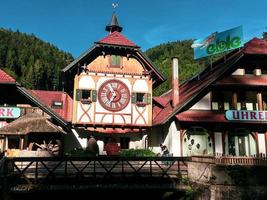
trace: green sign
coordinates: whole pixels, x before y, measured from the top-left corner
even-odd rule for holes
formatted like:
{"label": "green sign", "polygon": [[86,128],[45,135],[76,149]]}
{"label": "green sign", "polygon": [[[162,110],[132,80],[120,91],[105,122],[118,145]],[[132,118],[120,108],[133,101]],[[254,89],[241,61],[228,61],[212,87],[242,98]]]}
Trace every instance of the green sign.
{"label": "green sign", "polygon": [[242,26],[237,27],[220,33],[216,32],[207,37],[203,39],[201,39],[195,40],[191,47],[194,48],[194,59],[198,59],[199,58],[208,56],[234,49],[239,48],[243,46],[243,33]]}

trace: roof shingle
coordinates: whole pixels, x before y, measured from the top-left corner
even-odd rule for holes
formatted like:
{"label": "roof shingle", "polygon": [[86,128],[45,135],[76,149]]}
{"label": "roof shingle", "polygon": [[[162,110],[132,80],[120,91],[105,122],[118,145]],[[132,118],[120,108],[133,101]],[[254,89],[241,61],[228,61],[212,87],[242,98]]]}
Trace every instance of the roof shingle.
{"label": "roof shingle", "polygon": [[[33,95],[46,105],[48,107],[55,111],[57,114],[67,121],[71,121],[72,117],[72,99],[67,93],[60,91],[54,91],[36,90],[29,90],[32,95]],[[61,102],[62,102],[62,108],[53,108],[52,105],[54,101]]]}
{"label": "roof shingle", "polygon": [[113,32],[107,36],[102,39],[98,42],[96,43],[107,44],[116,45],[125,46],[136,47],[138,46],[131,41],[127,39],[127,38],[117,31],[115,31]]}
{"label": "roof shingle", "polygon": [[17,81],[9,75],[7,73],[0,69],[0,83],[14,83]]}

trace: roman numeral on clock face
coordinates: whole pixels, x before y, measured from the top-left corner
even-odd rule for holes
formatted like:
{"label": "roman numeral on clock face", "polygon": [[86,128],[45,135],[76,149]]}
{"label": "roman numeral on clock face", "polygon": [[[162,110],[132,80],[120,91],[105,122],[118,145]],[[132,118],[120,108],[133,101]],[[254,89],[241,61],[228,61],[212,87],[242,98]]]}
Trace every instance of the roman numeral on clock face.
{"label": "roman numeral on clock face", "polygon": [[123,82],[119,80],[113,79],[105,81],[101,86],[100,86],[98,94],[98,99],[101,106],[107,110],[115,112],[122,110],[128,105],[130,97],[130,93],[128,88],[126,84]]}

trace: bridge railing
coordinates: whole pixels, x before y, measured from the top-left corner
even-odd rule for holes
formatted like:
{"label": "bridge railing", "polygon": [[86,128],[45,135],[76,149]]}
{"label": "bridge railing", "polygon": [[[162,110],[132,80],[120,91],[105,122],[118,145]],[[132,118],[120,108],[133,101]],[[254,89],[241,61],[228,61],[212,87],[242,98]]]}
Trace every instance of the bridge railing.
{"label": "bridge railing", "polygon": [[19,177],[21,181],[27,184],[32,184],[43,183],[52,179],[55,180],[65,179],[84,180],[103,179],[108,178],[151,178],[163,178],[172,179],[187,176],[187,162],[191,159],[187,157],[131,157],[133,158],[125,157],[116,157],[101,156],[97,157],[74,157],[52,158],[5,158],[3,172],[6,176]]}

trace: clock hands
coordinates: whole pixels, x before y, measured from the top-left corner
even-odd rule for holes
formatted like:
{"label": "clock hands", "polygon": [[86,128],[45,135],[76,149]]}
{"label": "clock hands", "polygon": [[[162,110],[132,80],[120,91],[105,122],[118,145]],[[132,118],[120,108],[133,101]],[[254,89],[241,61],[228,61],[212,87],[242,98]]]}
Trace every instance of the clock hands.
{"label": "clock hands", "polygon": [[106,85],[108,86],[111,92],[112,96],[110,100],[109,99],[109,104],[113,101],[116,96],[116,93],[112,87],[111,84]]}

